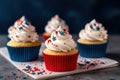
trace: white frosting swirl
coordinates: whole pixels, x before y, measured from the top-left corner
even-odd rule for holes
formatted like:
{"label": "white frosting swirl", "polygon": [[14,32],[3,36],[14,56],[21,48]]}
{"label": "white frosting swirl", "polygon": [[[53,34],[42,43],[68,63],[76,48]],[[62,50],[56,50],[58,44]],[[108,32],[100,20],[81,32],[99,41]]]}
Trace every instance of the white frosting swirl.
{"label": "white frosting swirl", "polygon": [[13,32],[14,32],[15,28],[14,26],[10,26],[8,30],[9,37]]}
{"label": "white frosting swirl", "polygon": [[47,33],[51,33],[50,34],[60,26],[63,27],[63,28],[68,30],[68,26],[66,25],[64,20],[58,17],[60,16],[56,15],[52,18],[51,18],[50,22],[49,20],[46,26],[45,25],[45,30]]}
{"label": "white frosting swirl", "polygon": [[108,36],[107,32],[104,28],[101,23],[96,22],[95,18],[94,20],[92,20],[89,24],[88,22],[85,26],[85,29],[82,29],[79,34],[79,36],[81,39],[88,40],[96,40],[101,41],[106,40]]}
{"label": "white frosting swirl", "polygon": [[8,30],[8,31],[10,34],[10,38],[15,41],[20,42],[28,42],[29,41],[34,42],[38,40],[39,40],[39,36],[38,35],[35,31],[35,27],[31,25],[30,21],[29,23],[28,20],[23,16],[15,22],[13,26],[14,27],[9,28],[14,30],[9,31],[11,30]]}
{"label": "white frosting swirl", "polygon": [[45,42],[46,47],[51,50],[58,51],[66,52],[70,51],[76,47],[76,45],[73,39],[72,38],[72,37],[68,32],[67,30],[62,28],[63,27],[60,27],[52,33],[50,38],[48,38]]}

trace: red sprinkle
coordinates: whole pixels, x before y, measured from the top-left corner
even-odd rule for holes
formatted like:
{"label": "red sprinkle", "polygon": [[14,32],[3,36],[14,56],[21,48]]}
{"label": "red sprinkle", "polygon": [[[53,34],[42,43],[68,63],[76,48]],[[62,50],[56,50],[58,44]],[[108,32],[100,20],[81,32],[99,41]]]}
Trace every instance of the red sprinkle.
{"label": "red sprinkle", "polygon": [[64,30],[65,34],[67,34],[67,30],[65,28]]}
{"label": "red sprinkle", "polygon": [[40,69],[36,67],[34,67],[34,71],[40,71]]}
{"label": "red sprinkle", "polygon": [[58,31],[55,31],[56,34],[58,34]]}
{"label": "red sprinkle", "polygon": [[48,43],[52,41],[50,40],[49,38]]}
{"label": "red sprinkle", "polygon": [[29,38],[31,38],[30,34],[28,37]]}

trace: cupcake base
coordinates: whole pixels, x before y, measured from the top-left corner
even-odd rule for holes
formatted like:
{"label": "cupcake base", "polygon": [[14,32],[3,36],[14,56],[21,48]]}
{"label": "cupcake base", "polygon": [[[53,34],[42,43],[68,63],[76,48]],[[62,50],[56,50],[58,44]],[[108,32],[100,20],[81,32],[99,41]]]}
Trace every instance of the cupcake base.
{"label": "cupcake base", "polygon": [[76,69],[77,65],[77,63],[78,53],[70,55],[52,55],[46,54],[43,52],[44,59],[46,68],[47,69],[51,71],[58,72],[71,71]]}
{"label": "cupcake base", "polygon": [[104,57],[106,52],[107,42],[106,43],[96,44],[85,44],[78,42],[77,41],[77,45],[79,52],[80,50],[80,55],[81,57],[90,58],[99,58]]}
{"label": "cupcake base", "polygon": [[19,62],[25,62],[32,61],[38,59],[39,52],[40,46],[28,47],[15,47],[7,46],[8,51],[9,53],[9,57],[10,55],[11,60]]}

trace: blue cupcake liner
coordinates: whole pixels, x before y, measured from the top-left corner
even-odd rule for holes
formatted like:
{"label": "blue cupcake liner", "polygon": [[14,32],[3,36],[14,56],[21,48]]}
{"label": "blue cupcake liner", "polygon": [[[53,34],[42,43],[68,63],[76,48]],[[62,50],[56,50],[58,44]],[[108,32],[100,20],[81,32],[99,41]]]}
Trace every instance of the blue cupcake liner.
{"label": "blue cupcake liner", "polygon": [[77,47],[80,53],[81,58],[82,57],[91,58],[100,58],[105,56],[107,45],[109,43],[105,42],[107,43],[97,44],[85,44],[77,42]]}
{"label": "blue cupcake liner", "polygon": [[10,55],[11,60],[19,62],[25,62],[32,61],[38,59],[39,52],[40,48],[40,46],[28,47],[15,47],[7,46],[7,47],[9,53],[9,57]]}

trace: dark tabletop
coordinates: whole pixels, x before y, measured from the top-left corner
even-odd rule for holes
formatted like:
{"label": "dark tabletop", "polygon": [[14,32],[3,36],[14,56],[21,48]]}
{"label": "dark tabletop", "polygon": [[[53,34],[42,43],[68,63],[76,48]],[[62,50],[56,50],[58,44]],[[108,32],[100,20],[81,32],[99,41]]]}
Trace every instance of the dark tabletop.
{"label": "dark tabletop", "polygon": [[[60,78],[48,79],[51,80],[120,80],[120,66],[115,67],[111,68],[97,70],[83,73],[76,74],[67,76],[59,77]],[[4,58],[1,55],[0,58],[0,80],[33,80],[32,78],[28,76],[21,72],[11,64]],[[119,43],[120,39],[120,35],[113,35],[109,36],[109,43],[108,45],[106,57],[113,59],[114,59],[120,62],[120,41]],[[6,35],[0,35],[0,47],[4,47],[6,44]],[[75,42],[78,38],[78,36],[74,35],[73,34],[73,38],[75,39]],[[41,39],[40,37],[41,41],[43,41],[42,37]]]}

